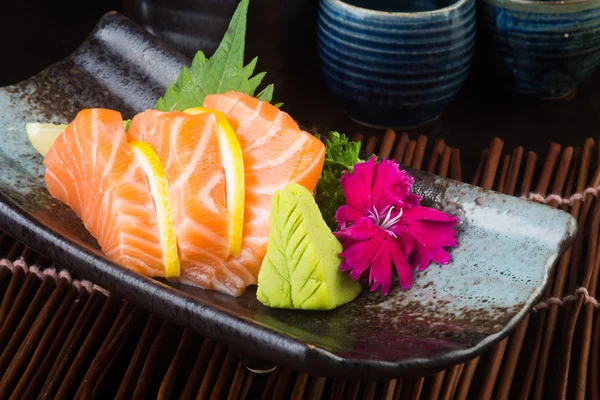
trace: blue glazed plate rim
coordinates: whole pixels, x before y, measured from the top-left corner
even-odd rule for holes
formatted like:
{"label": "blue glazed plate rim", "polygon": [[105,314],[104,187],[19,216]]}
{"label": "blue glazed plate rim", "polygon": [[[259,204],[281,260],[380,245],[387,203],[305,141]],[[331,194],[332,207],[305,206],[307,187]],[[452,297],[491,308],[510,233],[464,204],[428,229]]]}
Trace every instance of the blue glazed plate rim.
{"label": "blue glazed plate rim", "polygon": [[[321,375],[349,379],[385,380],[401,377],[419,377],[435,373],[454,365],[463,363],[479,355],[496,343],[508,336],[541,298],[548,285],[551,272],[559,258],[575,239],[577,223],[573,218],[574,228],[567,239],[561,243],[560,251],[546,266],[544,281],[529,298],[525,304],[499,332],[486,337],[476,345],[467,349],[449,352],[438,358],[415,358],[396,362],[348,357],[340,357],[324,349],[252,321],[248,321],[225,309],[217,309],[200,299],[161,282],[131,271],[99,255],[89,251],[75,242],[48,229],[0,193],[0,222],[4,223],[2,228],[18,240],[60,265],[66,266],[81,276],[107,289],[112,293],[149,310],[166,319],[173,320],[187,328],[217,339],[234,348],[240,349],[240,344],[254,344],[242,350],[247,354],[282,365],[308,372],[318,371]],[[414,174],[424,176],[435,176],[406,168]],[[210,321],[212,326],[198,325],[199,321]],[[234,331],[234,335],[223,333]]]}

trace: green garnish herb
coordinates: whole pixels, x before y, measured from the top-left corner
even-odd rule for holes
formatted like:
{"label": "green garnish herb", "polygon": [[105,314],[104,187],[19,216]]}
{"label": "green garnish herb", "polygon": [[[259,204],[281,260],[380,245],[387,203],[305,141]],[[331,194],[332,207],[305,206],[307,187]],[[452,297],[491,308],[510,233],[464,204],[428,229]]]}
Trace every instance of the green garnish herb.
{"label": "green garnish herb", "polygon": [[[175,84],[170,83],[164,96],[157,101],[154,108],[161,111],[182,111],[189,108],[202,106],[206,96],[210,94],[221,94],[232,90],[252,96],[266,74],[262,72],[252,76],[257,62],[256,57],[247,65],[243,66],[247,13],[249,0],[241,0],[231,20],[228,28],[216,52],[208,60],[202,51],[198,51],[194,58],[190,68],[183,67]],[[272,84],[265,87],[256,97],[260,100],[271,102],[274,88]]]}
{"label": "green garnish herb", "polygon": [[352,172],[354,165],[364,161],[359,158],[361,143],[351,141],[346,135],[333,131],[330,135],[326,142],[325,160],[322,173],[317,183],[316,198],[317,203],[325,221],[332,231],[337,230],[337,224],[335,218],[335,214],[338,208],[344,204],[345,198],[341,186],[340,180],[343,175],[344,171]]}

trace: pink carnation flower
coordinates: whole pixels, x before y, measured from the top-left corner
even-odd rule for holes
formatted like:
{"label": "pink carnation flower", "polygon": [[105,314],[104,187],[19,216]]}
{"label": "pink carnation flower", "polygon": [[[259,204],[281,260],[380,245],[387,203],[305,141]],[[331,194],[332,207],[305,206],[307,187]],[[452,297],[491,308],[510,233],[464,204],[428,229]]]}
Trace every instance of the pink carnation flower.
{"label": "pink carnation flower", "polygon": [[339,231],[333,232],[343,245],[341,270],[350,272],[350,276],[354,281],[362,277],[368,280],[373,292],[379,287],[385,295],[390,291],[392,276],[392,265],[398,274],[402,290],[407,290],[413,285],[412,271],[426,269],[432,261],[442,264],[447,264],[451,257],[444,247],[457,245],[455,226],[459,219],[434,209],[420,206],[420,197],[409,192],[415,179],[405,171],[400,171],[397,163],[386,159],[376,164],[374,156],[369,161],[354,165],[353,174],[345,173],[341,180],[341,184],[347,203],[338,209],[336,215]]}

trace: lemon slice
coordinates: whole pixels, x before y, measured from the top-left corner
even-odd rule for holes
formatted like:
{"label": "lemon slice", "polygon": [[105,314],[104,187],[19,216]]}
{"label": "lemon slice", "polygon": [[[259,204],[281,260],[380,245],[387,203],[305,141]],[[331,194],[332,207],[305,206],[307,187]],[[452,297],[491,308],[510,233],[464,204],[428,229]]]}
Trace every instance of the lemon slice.
{"label": "lemon slice", "polygon": [[34,148],[44,157],[52,146],[56,139],[68,126],[63,124],[39,123],[26,123],[26,131],[29,139]]}
{"label": "lemon slice", "polygon": [[224,114],[218,111],[201,107],[186,109],[184,112],[188,114],[193,114],[212,113],[216,118],[219,129],[219,140],[223,166],[225,171],[226,178],[227,198],[227,208],[230,214],[229,229],[229,240],[230,254],[235,257],[240,253],[242,244],[244,211],[245,185],[245,178],[243,156],[240,144],[232,128]]}
{"label": "lemon slice", "polygon": [[173,211],[168,180],[161,162],[158,156],[150,146],[144,142],[134,140],[130,142],[136,156],[148,178],[156,209],[160,235],[160,239],[165,267],[165,278],[172,278],[180,276],[180,264],[178,254],[178,247],[175,232]]}
{"label": "lemon slice", "polygon": [[[52,146],[59,135],[69,126],[64,124],[40,123],[26,123],[26,132],[31,143],[38,153],[44,157]],[[126,131],[131,121],[128,120],[123,122]]]}

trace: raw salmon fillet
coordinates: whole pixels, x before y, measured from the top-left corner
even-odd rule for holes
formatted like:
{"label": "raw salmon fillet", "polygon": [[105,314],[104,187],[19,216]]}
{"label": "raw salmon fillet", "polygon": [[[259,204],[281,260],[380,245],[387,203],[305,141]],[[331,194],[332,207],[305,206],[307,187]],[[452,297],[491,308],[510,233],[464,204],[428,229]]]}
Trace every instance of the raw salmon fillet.
{"label": "raw salmon fillet", "polygon": [[155,207],[147,178],[142,168],[136,160],[133,151],[128,143],[120,112],[103,109],[86,109],[81,111],[56,140],[44,159],[46,184],[51,195],[71,207],[82,220],[86,228],[97,240],[105,254],[113,261],[147,276],[164,277],[164,264]]}
{"label": "raw salmon fillet", "polygon": [[316,138],[300,129],[291,117],[270,104],[236,92],[226,94],[206,96],[205,107],[223,112],[234,129],[243,152],[246,185],[242,250],[237,257],[229,256],[226,180],[221,158],[218,126],[215,116],[209,113],[192,115],[176,112],[146,111],[135,116],[126,135],[123,129],[121,115],[117,112],[103,109],[83,110],[59,137],[45,158],[47,187],[51,195],[69,205],[83,221],[87,229],[98,241],[106,255],[116,262],[148,276],[165,276],[156,211],[147,178],[127,140],[139,140],[151,146],[158,155],[168,177],[181,267],[180,282],[236,296],[240,296],[248,285],[255,284],[267,248],[271,199],[275,192],[293,181],[314,191],[324,163],[324,145]]}
{"label": "raw salmon fillet", "polygon": [[170,186],[170,191],[174,214],[175,230],[178,242],[181,271],[180,281],[204,288],[217,290],[226,293],[237,293],[240,288],[252,280],[252,274],[242,266],[224,263],[229,255],[228,228],[229,216],[226,203],[226,183],[219,145],[218,128],[214,114],[204,114],[190,115],[179,112],[164,112],[148,110],[134,117],[128,131],[128,137],[148,143],[157,154],[165,170]]}
{"label": "raw salmon fillet", "polygon": [[229,258],[224,264],[231,270],[248,270],[251,274],[251,279],[244,279],[232,294],[236,296],[240,295],[249,284],[255,284],[261,264],[266,252],[269,232],[269,219],[271,208],[271,199],[276,191],[282,189],[289,183],[295,182],[304,186],[310,191],[314,191],[323,166],[325,149],[323,143],[315,137],[304,131],[300,130],[296,122],[286,113],[268,103],[238,92],[229,92],[219,95],[210,95],[205,98],[204,107],[220,111],[226,115],[240,142],[244,158],[246,192],[242,249],[239,256]]}

